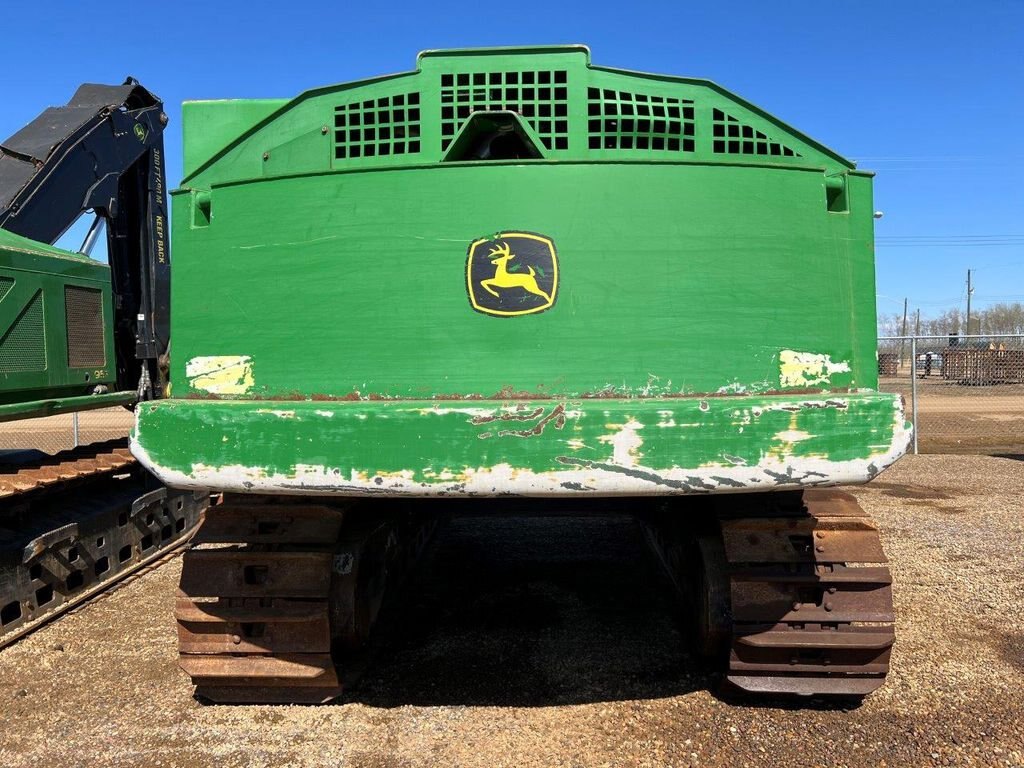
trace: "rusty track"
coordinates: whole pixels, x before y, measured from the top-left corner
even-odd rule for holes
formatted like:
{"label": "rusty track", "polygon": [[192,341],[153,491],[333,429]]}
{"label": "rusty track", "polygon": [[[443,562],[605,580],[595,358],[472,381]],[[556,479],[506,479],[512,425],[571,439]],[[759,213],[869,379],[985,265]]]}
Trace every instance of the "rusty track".
{"label": "rusty track", "polygon": [[366,644],[388,592],[394,592],[424,548],[436,518],[390,510],[378,501],[372,513],[364,512],[361,504],[308,504],[272,497],[226,496],[224,504],[208,509],[194,539],[196,547],[185,553],[176,609],[181,667],[193,678],[197,695],[220,703],[323,703],[336,697],[353,681],[355,656]]}
{"label": "rusty track", "polygon": [[101,474],[109,473],[136,464],[127,446],[127,439],[115,439],[61,452],[27,464],[5,466],[0,463],[0,500]]}
{"label": "rusty track", "polygon": [[699,649],[722,664],[727,682],[741,690],[753,694],[810,695],[861,697],[880,687],[886,677],[894,635],[891,578],[877,529],[850,494],[832,490],[813,490],[802,493],[750,494],[708,500],[710,525],[696,537],[662,518],[646,529],[674,581],[694,608]]}
{"label": "rusty track", "polygon": [[15,464],[0,465],[0,648],[26,635],[58,615],[83,602],[177,547],[191,532],[206,501],[206,496],[165,489],[130,456],[126,440],[111,440],[56,454]]}

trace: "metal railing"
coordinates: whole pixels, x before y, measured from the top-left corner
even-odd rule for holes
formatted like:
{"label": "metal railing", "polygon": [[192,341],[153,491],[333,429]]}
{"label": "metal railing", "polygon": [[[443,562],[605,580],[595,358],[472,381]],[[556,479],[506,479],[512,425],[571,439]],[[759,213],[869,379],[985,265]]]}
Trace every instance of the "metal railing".
{"label": "metal railing", "polygon": [[913,452],[1006,453],[1024,453],[1024,334],[985,335],[903,336],[880,337],[878,347],[879,385],[881,390],[901,392],[907,400],[909,416],[914,425]]}

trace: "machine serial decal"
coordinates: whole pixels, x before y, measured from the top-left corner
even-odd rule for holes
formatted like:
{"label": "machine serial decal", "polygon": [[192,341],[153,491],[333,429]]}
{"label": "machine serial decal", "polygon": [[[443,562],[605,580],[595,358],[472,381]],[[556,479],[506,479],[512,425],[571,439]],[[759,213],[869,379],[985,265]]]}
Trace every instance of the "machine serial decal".
{"label": "machine serial decal", "polygon": [[472,307],[482,313],[503,317],[539,313],[554,305],[558,287],[558,264],[555,246],[551,239],[542,235],[524,232],[503,232],[474,241],[468,249],[467,268],[467,290]]}

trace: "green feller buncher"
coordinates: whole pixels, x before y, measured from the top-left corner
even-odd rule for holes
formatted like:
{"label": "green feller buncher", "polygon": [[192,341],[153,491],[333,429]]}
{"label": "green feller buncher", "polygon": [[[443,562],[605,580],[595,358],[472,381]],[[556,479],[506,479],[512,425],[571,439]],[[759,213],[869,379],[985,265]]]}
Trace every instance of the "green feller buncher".
{"label": "green feller buncher", "polygon": [[168,335],[174,339],[164,390],[137,406],[131,449],[138,461],[170,488],[225,494],[207,511],[184,562],[176,610],[182,665],[206,699],[235,702],[322,702],[342,694],[385,600],[409,573],[439,518],[460,511],[501,515],[535,500],[537,508],[584,511],[598,504],[635,515],[690,608],[698,645],[734,687],[753,693],[864,696],[884,682],[893,638],[891,580],[876,528],[851,496],[832,487],[867,482],[905,453],[910,434],[899,396],[877,391],[871,174],[713,82],[594,67],[586,47],[425,51],[412,72],[312,90],[293,99],[192,102],[183,105],[185,178],[172,194],[174,261]]}

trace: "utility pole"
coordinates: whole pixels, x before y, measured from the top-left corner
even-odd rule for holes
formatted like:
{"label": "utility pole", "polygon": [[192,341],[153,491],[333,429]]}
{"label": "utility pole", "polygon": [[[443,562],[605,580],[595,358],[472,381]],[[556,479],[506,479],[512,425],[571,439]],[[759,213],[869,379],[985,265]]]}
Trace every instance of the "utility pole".
{"label": "utility pole", "polygon": [[907,334],[907,323],[908,303],[908,299],[905,297],[904,304],[903,320],[902,325],[900,352],[900,365],[903,365],[904,361],[905,345],[905,341]]}
{"label": "utility pole", "polygon": [[973,289],[971,275],[972,270],[968,269],[967,272],[967,298],[966,321],[966,335],[971,335],[971,298],[973,293]]}

